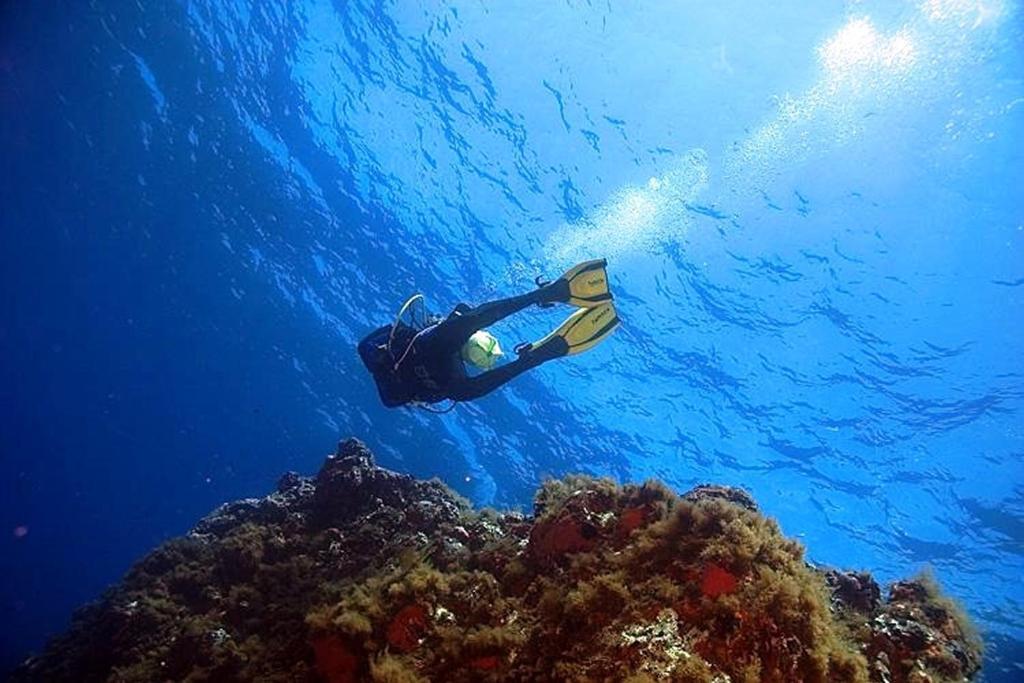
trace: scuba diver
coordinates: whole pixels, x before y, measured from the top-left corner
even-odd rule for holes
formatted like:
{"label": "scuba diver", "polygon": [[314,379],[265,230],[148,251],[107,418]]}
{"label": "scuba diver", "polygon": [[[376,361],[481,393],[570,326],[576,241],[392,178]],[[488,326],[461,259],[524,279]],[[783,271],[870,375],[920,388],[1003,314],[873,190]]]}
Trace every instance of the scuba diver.
{"label": "scuba diver", "polygon": [[[607,337],[619,324],[608,286],[605,258],[581,263],[553,282],[547,283],[538,279],[538,288],[532,292],[471,307],[461,302],[446,318],[431,317],[421,325],[404,323],[401,316],[423,297],[418,294],[405,303],[394,323],[376,329],[358,344],[359,355],[374,379],[382,401],[388,407],[431,404],[449,400],[456,402],[473,400],[489,393],[526,371],[547,361],[588,350]],[[517,360],[501,365],[495,365],[502,352],[497,340],[485,328],[531,305],[547,307],[563,302],[580,308],[555,330],[537,342],[516,346]],[[475,376],[468,373],[464,361],[485,371]]]}

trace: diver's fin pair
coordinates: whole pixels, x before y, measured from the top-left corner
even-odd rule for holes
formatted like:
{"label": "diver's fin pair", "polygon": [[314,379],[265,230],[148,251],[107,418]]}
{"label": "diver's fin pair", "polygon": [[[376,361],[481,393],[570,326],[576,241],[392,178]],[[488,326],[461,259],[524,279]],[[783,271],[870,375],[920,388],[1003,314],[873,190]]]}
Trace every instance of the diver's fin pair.
{"label": "diver's fin pair", "polygon": [[582,262],[569,270],[555,282],[543,286],[547,291],[543,305],[551,306],[555,303],[565,303],[579,307],[559,327],[539,341],[520,345],[516,350],[520,354],[535,354],[543,360],[580,353],[590,349],[610,335],[620,322],[613,304],[608,282],[606,258]]}
{"label": "diver's fin pair", "polygon": [[548,303],[558,302],[572,305],[583,308],[592,308],[603,304],[612,300],[606,271],[607,259],[596,259],[583,262],[570,269],[557,280],[547,286],[551,291],[550,297],[546,297]]}
{"label": "diver's fin pair", "polygon": [[522,345],[516,349],[519,354],[539,354],[544,360],[584,352],[592,348],[611,334],[621,324],[613,304],[610,300],[589,308],[580,308],[571,315],[555,330],[537,342]]}

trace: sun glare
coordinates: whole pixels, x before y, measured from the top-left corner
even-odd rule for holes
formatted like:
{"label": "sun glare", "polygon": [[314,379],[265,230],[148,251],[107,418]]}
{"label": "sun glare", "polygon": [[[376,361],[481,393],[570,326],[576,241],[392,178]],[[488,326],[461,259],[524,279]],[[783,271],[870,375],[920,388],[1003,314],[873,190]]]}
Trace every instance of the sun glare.
{"label": "sun glare", "polygon": [[914,42],[909,33],[902,31],[890,37],[881,34],[867,17],[851,20],[819,48],[819,59],[832,81],[848,81],[881,69],[896,70],[906,70],[916,61],[916,50]]}
{"label": "sun glare", "polygon": [[961,26],[974,29],[997,20],[1002,16],[1004,9],[1001,0],[926,0],[921,7],[922,13],[934,22],[955,22]]}

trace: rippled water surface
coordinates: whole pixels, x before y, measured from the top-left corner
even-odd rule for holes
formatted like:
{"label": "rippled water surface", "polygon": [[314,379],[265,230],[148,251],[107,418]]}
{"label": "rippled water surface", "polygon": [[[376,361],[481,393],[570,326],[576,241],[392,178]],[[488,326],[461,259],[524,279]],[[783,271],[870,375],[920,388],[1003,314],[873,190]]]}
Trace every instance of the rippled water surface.
{"label": "rippled water surface", "polygon": [[[526,506],[539,479],[576,470],[634,480],[657,475],[680,489],[705,480],[745,486],[822,563],[871,569],[888,581],[929,566],[981,623],[991,644],[989,681],[1020,676],[1024,558],[1024,201],[1024,16],[1015,0],[877,0],[765,3],[435,2],[127,2],[8,2],[0,7],[0,195],[3,328],[0,332],[0,599],[2,663],[9,666],[65,624],[72,607],[94,597],[140,554],[225,499],[264,493],[287,468],[311,473],[338,436],[360,436],[390,468],[440,477],[481,504]],[[353,346],[417,291],[438,311],[522,291],[580,259],[607,256],[623,326],[611,340],[586,355],[542,367],[496,394],[442,416],[382,408]],[[494,329],[506,346],[545,334],[566,311],[528,311]]]}

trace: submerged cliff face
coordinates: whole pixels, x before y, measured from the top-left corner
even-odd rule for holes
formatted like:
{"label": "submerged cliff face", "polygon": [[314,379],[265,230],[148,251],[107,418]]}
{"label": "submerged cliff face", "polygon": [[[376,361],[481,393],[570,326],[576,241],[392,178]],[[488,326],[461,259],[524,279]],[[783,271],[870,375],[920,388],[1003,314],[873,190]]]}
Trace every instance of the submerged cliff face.
{"label": "submerged cliff face", "polygon": [[64,681],[482,681],[956,681],[972,679],[980,666],[980,645],[963,613],[927,579],[896,583],[885,598],[869,574],[817,569],[805,563],[802,546],[786,538],[743,491],[705,485],[680,497],[657,483],[624,486],[580,476],[546,483],[536,496],[534,516],[475,511],[439,482],[423,482],[377,467],[362,443],[344,441],[313,480],[288,473],[269,497],[226,504],[201,521],[189,535],[166,543],[134,566],[120,583],[75,616],[71,629],[16,672],[13,680]]}

